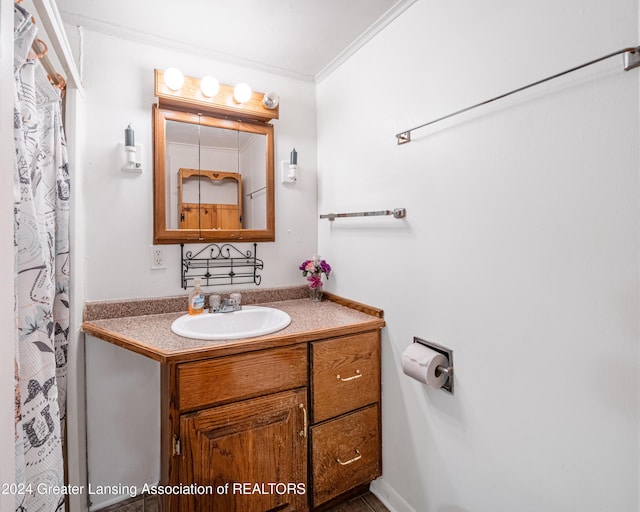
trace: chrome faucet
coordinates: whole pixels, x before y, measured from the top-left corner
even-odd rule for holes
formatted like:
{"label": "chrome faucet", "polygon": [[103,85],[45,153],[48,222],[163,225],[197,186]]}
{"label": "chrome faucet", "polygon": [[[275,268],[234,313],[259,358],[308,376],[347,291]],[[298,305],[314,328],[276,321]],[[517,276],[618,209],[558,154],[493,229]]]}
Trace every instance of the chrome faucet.
{"label": "chrome faucet", "polygon": [[218,307],[211,306],[209,312],[212,313],[227,313],[241,310],[241,306],[236,298],[224,298]]}

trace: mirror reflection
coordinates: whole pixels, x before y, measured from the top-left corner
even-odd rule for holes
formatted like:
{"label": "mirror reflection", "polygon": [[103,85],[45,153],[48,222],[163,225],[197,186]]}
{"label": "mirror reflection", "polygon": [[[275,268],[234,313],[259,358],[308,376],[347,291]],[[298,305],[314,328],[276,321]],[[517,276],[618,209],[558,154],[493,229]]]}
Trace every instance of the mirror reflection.
{"label": "mirror reflection", "polygon": [[166,163],[168,190],[166,220],[168,229],[266,229],[266,169],[265,135],[174,121],[166,121]]}
{"label": "mirror reflection", "polygon": [[243,240],[252,241],[273,240],[273,128],[270,124],[235,121],[196,114],[155,109],[155,138],[155,239],[157,243],[177,243],[197,240],[206,241]]}

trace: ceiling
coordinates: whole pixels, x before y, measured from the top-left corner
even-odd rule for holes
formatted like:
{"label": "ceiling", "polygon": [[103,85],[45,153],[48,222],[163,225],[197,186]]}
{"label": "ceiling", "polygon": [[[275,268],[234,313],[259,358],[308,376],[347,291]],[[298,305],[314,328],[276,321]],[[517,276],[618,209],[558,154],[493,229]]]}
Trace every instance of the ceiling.
{"label": "ceiling", "polygon": [[171,0],[55,0],[62,18],[65,23],[110,35],[234,63],[304,80],[319,82],[416,0],[193,0],[184,3]]}

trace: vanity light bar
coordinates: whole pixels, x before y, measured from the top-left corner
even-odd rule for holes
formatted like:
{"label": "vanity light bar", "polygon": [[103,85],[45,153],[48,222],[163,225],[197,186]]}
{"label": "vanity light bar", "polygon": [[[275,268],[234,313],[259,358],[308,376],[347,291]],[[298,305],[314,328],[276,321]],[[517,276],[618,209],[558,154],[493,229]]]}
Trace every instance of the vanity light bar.
{"label": "vanity light bar", "polygon": [[[279,118],[279,98],[276,102],[277,95],[271,92],[266,95],[269,101],[263,102],[265,94],[257,91],[253,91],[247,86],[242,88],[246,96],[240,98],[244,102],[239,102],[234,96],[234,86],[219,83],[217,92],[210,97],[207,95],[214,92],[215,86],[207,76],[204,93],[202,89],[202,79],[195,77],[183,76],[183,80],[179,87],[173,89],[165,82],[165,76],[170,70],[163,71],[156,68],[154,72],[154,92],[158,99],[159,106],[163,108],[170,108],[202,112],[221,116],[266,122]],[[272,108],[268,108],[264,105],[276,105]],[[171,85],[175,88],[180,80]]]}

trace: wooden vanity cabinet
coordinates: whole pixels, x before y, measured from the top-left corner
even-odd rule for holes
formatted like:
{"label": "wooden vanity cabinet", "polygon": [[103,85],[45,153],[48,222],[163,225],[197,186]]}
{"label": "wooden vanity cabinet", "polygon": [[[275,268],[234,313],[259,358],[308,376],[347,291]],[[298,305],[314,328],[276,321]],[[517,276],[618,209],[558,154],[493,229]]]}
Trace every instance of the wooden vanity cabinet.
{"label": "wooden vanity cabinet", "polygon": [[[166,512],[245,512],[274,510],[291,511],[307,511],[306,486],[307,482],[308,421],[307,392],[307,343],[293,345],[191,362],[163,365],[161,380],[162,384],[161,460],[163,485],[188,485],[211,486],[212,492],[204,494],[173,494],[163,497],[162,510]],[[302,484],[301,492],[273,492],[279,490],[269,484],[284,483]],[[260,489],[254,489],[253,484],[260,484]]]}
{"label": "wooden vanity cabinet", "polygon": [[[212,485],[213,494],[180,494],[164,496],[161,505],[163,512],[261,512],[274,511],[305,512],[329,503],[355,488],[365,485],[381,474],[380,421],[380,353],[379,330],[190,362],[162,365],[162,485]],[[262,486],[246,488],[242,484]],[[285,493],[282,484],[289,485]]]}

